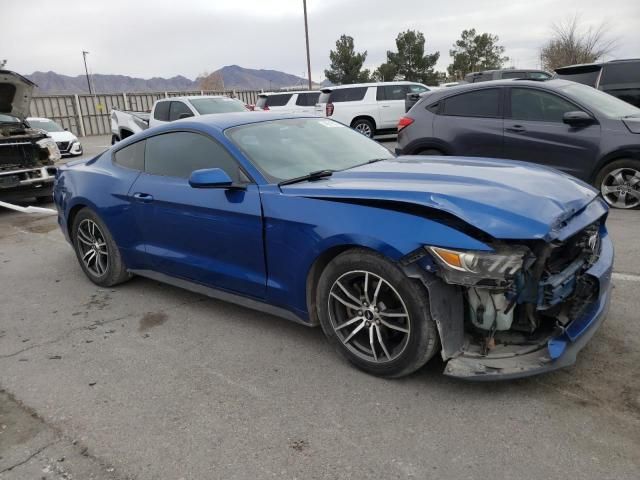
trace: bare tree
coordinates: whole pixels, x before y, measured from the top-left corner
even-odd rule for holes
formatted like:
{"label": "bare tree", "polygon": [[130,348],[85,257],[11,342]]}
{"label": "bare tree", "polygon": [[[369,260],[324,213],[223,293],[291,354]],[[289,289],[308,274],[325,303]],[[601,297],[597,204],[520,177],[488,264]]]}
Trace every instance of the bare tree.
{"label": "bare tree", "polygon": [[613,51],[616,45],[616,40],[607,36],[608,25],[604,22],[595,27],[581,28],[579,15],[573,17],[552,25],[553,37],[542,47],[540,56],[543,68],[552,71],[556,68],[569,65],[594,62]]}
{"label": "bare tree", "polygon": [[201,90],[214,91],[224,91],[224,82],[222,74],[218,71],[212,73],[204,72],[198,76],[197,81],[199,82],[199,86]]}

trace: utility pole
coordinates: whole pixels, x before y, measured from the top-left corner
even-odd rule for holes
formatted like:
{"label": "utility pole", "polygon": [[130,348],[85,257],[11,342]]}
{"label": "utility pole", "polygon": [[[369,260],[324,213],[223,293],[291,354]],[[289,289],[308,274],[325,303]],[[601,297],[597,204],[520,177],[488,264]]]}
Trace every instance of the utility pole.
{"label": "utility pole", "polygon": [[307,64],[308,78],[308,87],[310,91],[312,89],[311,68],[310,64],[309,43],[308,26],[307,17],[307,13],[306,0],[303,0],[304,18],[305,29],[306,47]]}
{"label": "utility pole", "polygon": [[82,52],[85,70],[87,83],[89,91],[90,96],[91,95],[93,94],[90,81],[87,65],[86,59],[86,55],[90,53],[89,52],[83,50]]}

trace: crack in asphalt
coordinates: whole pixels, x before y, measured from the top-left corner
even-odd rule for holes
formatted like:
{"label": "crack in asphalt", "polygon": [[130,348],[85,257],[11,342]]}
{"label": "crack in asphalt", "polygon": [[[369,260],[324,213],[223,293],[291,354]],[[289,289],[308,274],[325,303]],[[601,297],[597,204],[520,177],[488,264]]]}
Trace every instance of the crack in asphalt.
{"label": "crack in asphalt", "polygon": [[49,443],[40,448],[30,455],[25,459],[0,471],[0,474],[10,471],[27,463],[45,450],[53,445],[60,440],[56,440]]}

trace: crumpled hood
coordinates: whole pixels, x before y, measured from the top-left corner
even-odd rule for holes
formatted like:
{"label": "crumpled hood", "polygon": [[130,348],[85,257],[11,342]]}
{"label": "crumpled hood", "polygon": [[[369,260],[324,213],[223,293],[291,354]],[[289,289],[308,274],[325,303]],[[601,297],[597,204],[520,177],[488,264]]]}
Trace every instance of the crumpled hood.
{"label": "crumpled hood", "polygon": [[29,108],[33,91],[37,85],[28,79],[14,72],[5,70],[0,70],[0,113],[10,114],[23,120],[29,115]]}
{"label": "crumpled hood", "polygon": [[462,157],[437,157],[409,156],[370,164],[337,173],[323,180],[301,183],[281,187],[284,194],[327,199],[380,200],[415,204],[447,212],[498,239],[551,239],[563,224],[597,197],[596,190],[579,180],[552,169],[524,162]]}

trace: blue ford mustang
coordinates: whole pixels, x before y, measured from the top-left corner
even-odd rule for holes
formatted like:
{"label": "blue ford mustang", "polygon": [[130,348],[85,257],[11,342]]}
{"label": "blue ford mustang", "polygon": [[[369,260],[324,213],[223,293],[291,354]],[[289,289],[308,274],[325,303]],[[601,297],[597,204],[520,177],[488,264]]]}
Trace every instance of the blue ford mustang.
{"label": "blue ford mustang", "polygon": [[518,162],[452,157],[395,157],[381,145],[332,120],[311,117],[252,113],[234,113],[177,121],[128,138],[93,159],[71,162],[59,170],[54,193],[60,227],[74,248],[83,272],[96,284],[108,287],[141,275],[274,314],[308,325],[320,325],[331,343],[354,365],[374,375],[396,377],[416,371],[438,352],[446,362],[446,375],[472,379],[512,378],[540,373],[569,365],[604,320],[609,303],[613,250],[605,225],[607,207],[592,188],[574,178],[543,167]]}

